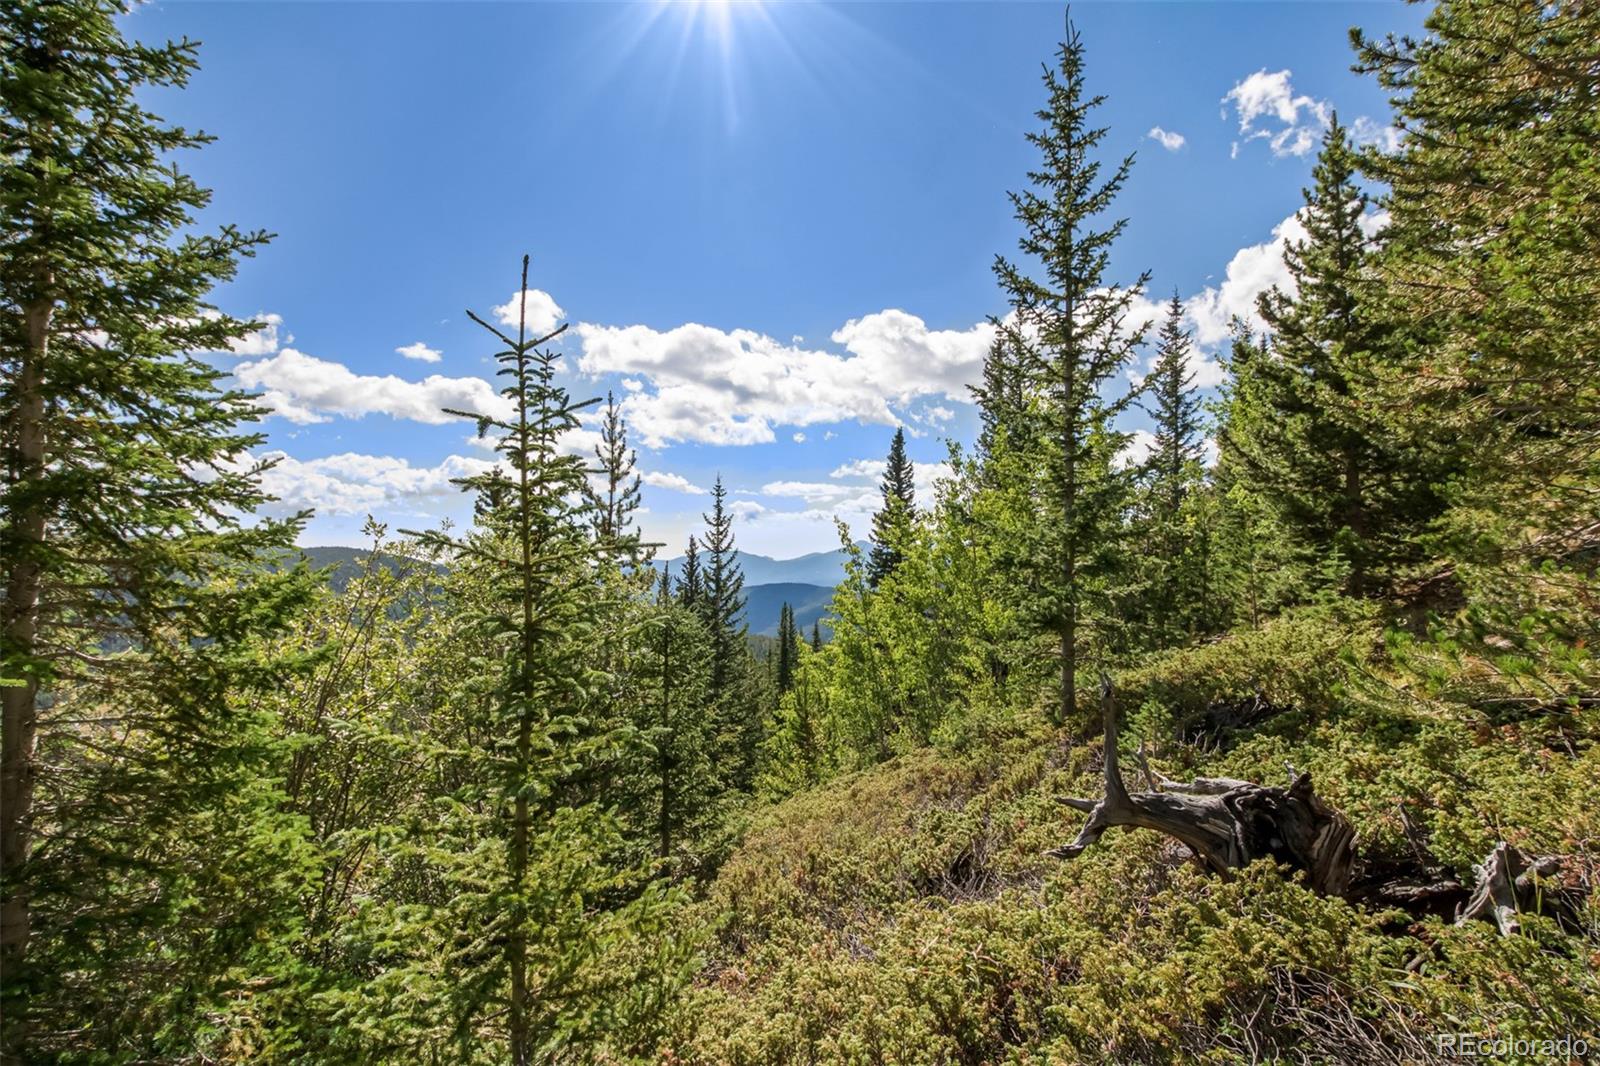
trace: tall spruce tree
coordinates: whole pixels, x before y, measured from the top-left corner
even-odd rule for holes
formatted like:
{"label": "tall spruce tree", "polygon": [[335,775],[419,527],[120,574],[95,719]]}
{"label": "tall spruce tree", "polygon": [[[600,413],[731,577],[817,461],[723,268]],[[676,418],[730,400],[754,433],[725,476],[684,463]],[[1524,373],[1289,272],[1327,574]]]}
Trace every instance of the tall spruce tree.
{"label": "tall spruce tree", "polygon": [[1043,265],[1043,280],[1031,279],[1020,264],[997,255],[993,269],[1014,313],[994,323],[1007,344],[1016,351],[1043,412],[1038,461],[1020,464],[1043,474],[1038,492],[1051,502],[1027,534],[1037,594],[1032,608],[1042,624],[1057,635],[1060,658],[1059,697],[1054,712],[1058,722],[1076,708],[1076,673],[1085,650],[1084,624],[1121,564],[1117,534],[1129,481],[1113,461],[1126,436],[1115,431],[1111,421],[1134,400],[1134,393],[1108,398],[1106,394],[1142,343],[1143,329],[1127,329],[1125,320],[1149,275],[1129,287],[1105,283],[1110,250],[1127,223],[1103,220],[1133,165],[1128,156],[1103,180],[1095,154],[1108,131],[1088,125],[1090,116],[1104,98],[1085,94],[1083,44],[1070,21],[1054,67],[1043,71],[1048,102],[1038,115],[1045,127],[1027,137],[1040,153],[1039,169],[1029,172],[1030,187],[1009,196],[1024,231],[1018,246],[1024,257]]}
{"label": "tall spruce tree", "polygon": [[1146,406],[1154,425],[1154,442],[1143,469],[1152,552],[1146,558],[1157,567],[1150,584],[1153,628],[1159,641],[1168,642],[1175,633],[1186,631],[1203,610],[1205,574],[1197,568],[1202,561],[1192,549],[1200,545],[1189,530],[1186,505],[1200,484],[1203,437],[1200,402],[1188,362],[1193,338],[1183,326],[1183,305],[1175,291],[1158,336],[1155,361],[1146,386]]}
{"label": "tall spruce tree", "polygon": [[872,545],[868,559],[868,582],[874,589],[901,563],[903,539],[915,513],[914,468],[906,454],[904,428],[897,428],[888,454],[885,474],[881,483],[882,505],[873,518]]}
{"label": "tall spruce tree", "polygon": [[796,629],[791,605],[786,602],[781,607],[777,638],[777,646],[774,652],[775,666],[774,682],[780,696],[793,688],[794,673],[798,665],[799,653],[799,636]]}
{"label": "tall spruce tree", "polygon": [[748,793],[754,785],[756,763],[765,727],[765,705],[758,687],[759,678],[746,641],[744,577],[738,561],[732,525],[734,517],[726,504],[727,491],[719,475],[713,487],[713,509],[705,518],[702,616],[711,640],[711,699],[718,726],[719,762],[729,788]]}
{"label": "tall spruce tree", "polygon": [[1435,564],[1413,595],[1429,603],[1469,601],[1471,610],[1448,624],[1453,656],[1474,659],[1450,699],[1488,705],[1552,706],[1559,698],[1588,698],[1600,684],[1600,612],[1596,612],[1596,489],[1600,479],[1600,316],[1600,97],[1594,41],[1600,40],[1600,7],[1588,2],[1496,3],[1489,0],[1441,0],[1428,15],[1423,35],[1375,40],[1353,32],[1360,62],[1391,94],[1402,136],[1398,152],[1366,151],[1362,167],[1387,186],[1390,217],[1371,298],[1407,330],[1404,350],[1377,370],[1367,403],[1411,450],[1440,458],[1433,478],[1447,506],[1424,542]]}
{"label": "tall spruce tree", "polygon": [[706,516],[705,549],[707,554],[702,582],[705,618],[713,641],[712,683],[714,694],[720,696],[731,687],[739,661],[748,654],[745,649],[742,617],[746,602],[743,594],[744,576],[738,562],[732,525],[733,517],[726,505],[727,491],[719,474],[712,491],[713,510]]}
{"label": "tall spruce tree", "polygon": [[[593,540],[584,462],[560,450],[560,436],[576,426],[581,408],[554,380],[557,355],[547,344],[566,328],[535,338],[526,329],[527,257],[522,263],[521,308],[515,340],[469,311],[468,315],[505,345],[495,355],[512,415],[507,420],[473,412],[449,412],[477,420],[480,435],[494,429],[512,491],[463,541],[427,533],[423,542],[453,552],[463,573],[487,590],[478,623],[492,678],[471,735],[479,748],[474,774],[459,789],[427,857],[451,883],[449,913],[433,919],[472,933],[472,947],[447,955],[452,982],[445,1005],[464,1058],[483,1044],[482,1031],[503,1032],[505,1060],[524,1066],[562,1047],[594,1041],[619,1021],[610,982],[596,973],[609,943],[648,923],[656,898],[647,893],[621,907],[596,907],[597,900],[644,871],[616,867],[617,831],[614,820],[593,802],[571,804],[564,785],[586,762],[605,755],[616,739],[589,727],[604,680],[589,655],[596,633],[611,610],[596,572],[609,546]],[[501,491],[503,481],[492,472],[459,481],[469,491]],[[428,1039],[426,1031],[409,1035],[411,1041]]]}
{"label": "tall spruce tree", "polygon": [[704,578],[699,558],[699,549],[696,537],[691,535],[688,541],[677,586],[677,598],[680,603],[699,612],[703,611],[705,604]]}
{"label": "tall spruce tree", "polygon": [[596,472],[604,484],[598,489],[586,480],[585,486],[594,514],[593,522],[596,535],[616,561],[648,563],[654,550],[642,544],[640,534],[634,523],[634,517],[640,505],[641,477],[636,471],[637,453],[628,446],[627,427],[612,393],[608,393],[605,411],[600,429],[600,442],[594,446],[598,466]]}
{"label": "tall spruce tree", "polygon": [[1400,448],[1363,397],[1365,386],[1393,356],[1397,343],[1387,319],[1359,294],[1371,285],[1374,239],[1365,232],[1367,196],[1356,183],[1357,157],[1336,114],[1324,138],[1301,215],[1307,237],[1288,244],[1284,257],[1295,291],[1269,290],[1258,303],[1267,328],[1269,357],[1256,360],[1253,369],[1264,410],[1233,412],[1227,431],[1263,497],[1273,502],[1314,571],[1358,597],[1389,583],[1399,568],[1416,559],[1416,535],[1439,511],[1431,476],[1416,452]]}
{"label": "tall spruce tree", "polygon": [[300,860],[289,852],[297,833],[279,814],[270,782],[270,723],[254,710],[254,695],[289,668],[262,657],[260,639],[284,627],[312,593],[310,575],[261,565],[292,545],[300,520],[240,521],[266,500],[251,452],[264,438],[239,427],[262,412],[196,353],[226,350],[258,326],[218,312],[206,299],[268,236],[227,226],[211,235],[189,229],[210,198],[173,160],[210,138],[166,123],[143,107],[150,91],[184,86],[197,66],[197,46],[187,41],[146,46],[123,39],[116,4],[5,1],[0,13],[0,393],[0,557],[5,595],[0,610],[0,983],[0,1059],[9,1064],[94,1056],[148,1060],[206,1054],[224,1016],[223,975],[250,972],[249,953],[272,947],[255,938]]}

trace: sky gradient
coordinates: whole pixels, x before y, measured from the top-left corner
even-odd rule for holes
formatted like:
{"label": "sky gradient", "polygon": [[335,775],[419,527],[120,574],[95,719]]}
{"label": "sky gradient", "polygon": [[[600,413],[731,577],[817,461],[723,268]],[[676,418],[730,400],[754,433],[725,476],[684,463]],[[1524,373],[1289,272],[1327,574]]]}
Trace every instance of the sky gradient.
{"label": "sky gradient", "polygon": [[[442,406],[495,410],[487,335],[464,316],[509,309],[522,253],[533,256],[531,311],[567,323],[563,378],[578,398],[615,393],[625,406],[646,479],[644,532],[674,556],[708,504],[703,493],[720,473],[734,495],[744,549],[782,557],[835,547],[834,514],[864,531],[890,435],[903,423],[925,495],[951,440],[971,442],[976,416],[966,397],[988,343],[987,316],[1005,312],[990,270],[996,252],[1014,253],[1017,231],[1006,197],[1036,160],[1024,139],[1044,98],[1039,75],[1062,35],[1063,8],[1052,4],[440,4],[156,3],[126,17],[130,36],[201,40],[201,69],[187,90],[153,94],[154,111],[219,139],[181,164],[216,195],[200,221],[266,228],[278,237],[214,296],[219,307],[272,325],[216,363],[267,400],[267,451],[283,457],[268,479],[282,510],[316,507],[305,544],[357,544],[368,512],[398,528],[464,519],[471,507],[448,482],[493,458]],[[1200,342],[1196,373],[1213,386],[1229,315],[1249,313],[1256,293],[1284,278],[1280,255],[1330,111],[1369,142],[1389,138],[1387,101],[1372,79],[1351,73],[1347,29],[1415,30],[1421,11],[1399,5],[1098,3],[1074,6],[1110,157],[1138,155],[1116,213],[1130,220],[1110,281],[1152,272],[1149,308],[1178,291]]]}

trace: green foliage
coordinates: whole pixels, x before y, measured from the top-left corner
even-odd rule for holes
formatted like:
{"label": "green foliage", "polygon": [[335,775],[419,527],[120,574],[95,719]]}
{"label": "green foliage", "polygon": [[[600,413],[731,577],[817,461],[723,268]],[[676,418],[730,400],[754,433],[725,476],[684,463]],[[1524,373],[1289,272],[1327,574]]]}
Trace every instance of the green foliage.
{"label": "green foliage", "polygon": [[899,564],[901,560],[897,544],[905,538],[905,529],[915,512],[914,469],[906,454],[903,428],[897,428],[892,441],[881,486],[883,506],[873,517],[872,545],[867,564],[868,583],[875,589]]}
{"label": "green foliage", "polygon": [[[1120,639],[1106,629],[1110,585],[1119,577],[1122,516],[1130,478],[1115,460],[1127,436],[1114,428],[1114,419],[1134,401],[1133,393],[1117,397],[1111,389],[1142,342],[1144,330],[1125,330],[1124,322],[1148,275],[1126,288],[1105,281],[1111,248],[1127,224],[1122,219],[1093,228],[1111,207],[1131,168],[1130,156],[1102,181],[1096,153],[1108,131],[1087,124],[1103,99],[1086,95],[1083,44],[1069,21],[1067,37],[1043,78],[1049,101],[1038,114],[1045,128],[1027,135],[1042,157],[1038,170],[1029,172],[1030,187],[1010,196],[1021,227],[1020,253],[1043,268],[1043,281],[1028,276],[1020,265],[997,255],[993,270],[1012,312],[996,323],[1000,336],[990,356],[1007,361],[1008,370],[988,372],[982,398],[1003,395],[1015,402],[1017,389],[997,388],[1002,380],[1020,378],[1021,405],[1007,425],[997,408],[984,416],[1006,431],[986,441],[996,480],[1031,502],[1029,520],[1010,531],[1021,536],[1004,542],[1031,576],[1030,599],[1037,624],[1058,637],[1060,685],[1052,720],[1059,722],[1076,715],[1077,670],[1093,654],[1103,658]],[[1093,634],[1082,633],[1082,622],[1097,621]]]}
{"label": "green foliage", "polygon": [[5,589],[0,621],[3,756],[0,761],[0,1004],[5,1016],[0,1052],[9,1063],[176,1056],[211,1047],[245,975],[277,965],[282,946],[264,937],[289,911],[306,865],[297,820],[281,810],[271,767],[280,753],[257,700],[308,664],[270,654],[265,644],[311,599],[315,579],[302,568],[263,572],[261,560],[286,555],[300,523],[248,518],[265,499],[251,452],[264,438],[240,427],[261,412],[196,353],[226,349],[256,325],[218,313],[206,299],[267,236],[226,227],[210,235],[189,226],[211,197],[177,167],[178,157],[207,138],[167,124],[140,104],[150,90],[185,84],[196,63],[190,42],[143,46],[122,38],[113,4],[7,2],[0,9],[0,136],[6,156],[0,171],[0,551]]}

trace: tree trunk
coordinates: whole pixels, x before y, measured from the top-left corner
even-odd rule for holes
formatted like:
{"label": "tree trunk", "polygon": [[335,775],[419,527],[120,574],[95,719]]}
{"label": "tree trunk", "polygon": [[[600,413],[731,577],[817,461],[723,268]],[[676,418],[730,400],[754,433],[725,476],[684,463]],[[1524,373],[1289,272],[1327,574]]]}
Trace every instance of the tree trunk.
{"label": "tree trunk", "polygon": [[[0,753],[0,867],[10,883],[0,910],[0,969],[10,976],[20,973],[30,934],[30,897],[26,865],[30,855],[37,727],[38,680],[31,661],[37,652],[38,608],[42,575],[39,552],[46,538],[45,506],[34,500],[13,513],[12,522],[19,549],[7,569],[4,611],[4,632],[7,657],[24,669],[19,685],[0,686],[0,704],[3,708],[3,749]],[[17,397],[15,424],[6,428],[18,460],[11,474],[18,485],[38,480],[44,473],[46,448],[44,384],[53,301],[43,297],[25,308],[26,345],[15,385]],[[0,1048],[7,1063],[20,1061],[25,1018],[10,1018]]]}

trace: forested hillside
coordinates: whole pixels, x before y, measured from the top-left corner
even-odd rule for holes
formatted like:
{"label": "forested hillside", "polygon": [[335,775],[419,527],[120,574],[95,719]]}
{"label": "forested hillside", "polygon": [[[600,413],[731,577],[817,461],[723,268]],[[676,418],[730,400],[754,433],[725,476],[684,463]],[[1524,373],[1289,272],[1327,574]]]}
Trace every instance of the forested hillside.
{"label": "forested hillside", "polygon": [[[844,573],[820,621],[797,598],[753,654],[735,508],[719,477],[694,537],[658,551],[641,535],[640,476],[620,406],[575,395],[553,331],[534,328],[527,257],[508,314],[473,313],[502,404],[457,415],[496,458],[456,483],[474,507],[470,525],[407,530],[369,520],[372,548],[313,570],[294,547],[306,518],[262,518],[261,404],[205,359],[255,330],[209,301],[268,235],[192,225],[210,197],[181,167],[207,140],[147,111],[149,88],[182,88],[200,60],[193,43],[130,42],[112,3],[0,1],[0,359],[3,762],[0,766],[4,1063],[1375,1063],[1588,1061],[1600,1036],[1600,24],[1596,4],[1439,0],[1416,40],[1351,34],[1351,61],[1390,92],[1399,143],[1360,146],[1334,116],[1322,139],[1283,285],[1261,298],[1259,329],[1237,320],[1215,400],[1194,387],[1191,326],[1176,295],[1149,326],[1136,311],[1162,276],[1113,277],[1121,191],[1135,163],[1106,153],[1092,47],[1071,30],[1047,59],[1031,134],[1038,160],[1011,188],[1018,246],[995,255],[994,342],[974,390],[982,432],[949,444],[949,476],[919,494],[902,432],[885,439],[881,503],[871,529],[838,529]],[[563,445],[583,417],[601,429],[588,455]],[[1148,454],[1131,448],[1130,416],[1155,426]]]}

